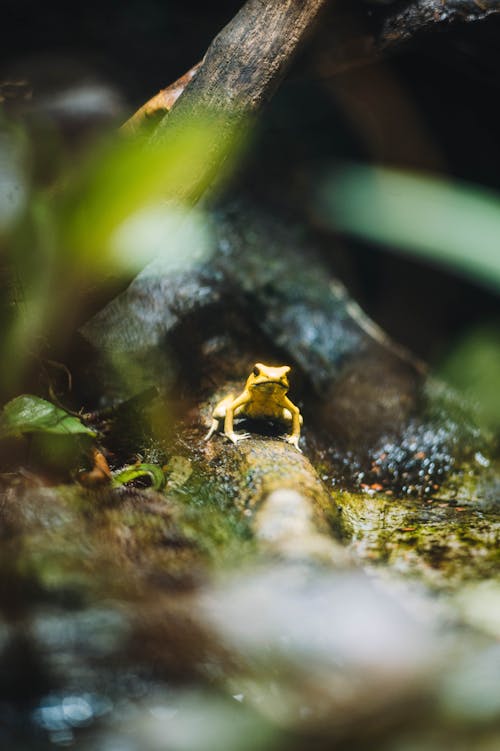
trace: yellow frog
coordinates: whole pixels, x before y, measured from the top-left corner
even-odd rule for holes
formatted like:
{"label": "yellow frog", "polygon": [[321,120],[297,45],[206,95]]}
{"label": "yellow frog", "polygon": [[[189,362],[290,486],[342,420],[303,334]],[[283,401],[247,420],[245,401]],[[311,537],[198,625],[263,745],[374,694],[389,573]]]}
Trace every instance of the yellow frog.
{"label": "yellow frog", "polygon": [[291,423],[292,431],[285,439],[300,451],[299,444],[301,426],[303,421],[298,408],[287,396],[289,387],[288,374],[292,368],[288,366],[275,367],[256,363],[246,382],[243,392],[235,398],[232,393],[215,406],[212,424],[205,438],[207,441],[218,430],[220,422],[224,421],[224,435],[236,444],[239,440],[249,437],[248,433],[235,434],[233,426],[234,416],[269,419]]}

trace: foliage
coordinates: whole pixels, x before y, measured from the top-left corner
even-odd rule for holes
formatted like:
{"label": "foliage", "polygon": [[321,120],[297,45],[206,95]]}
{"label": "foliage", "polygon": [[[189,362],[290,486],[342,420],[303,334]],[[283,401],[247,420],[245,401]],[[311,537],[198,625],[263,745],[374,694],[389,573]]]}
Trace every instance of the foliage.
{"label": "foliage", "polygon": [[83,424],[81,420],[42,398],[26,394],[15,398],[5,405],[0,416],[0,437],[14,436],[27,433],[41,433],[61,435],[83,435],[95,437],[96,433]]}
{"label": "foliage", "polygon": [[500,289],[500,196],[475,185],[450,181],[436,176],[380,168],[374,169],[364,166],[349,166],[338,171],[328,179],[321,194],[324,217],[337,228],[366,239],[388,245],[398,252],[410,253],[449,268],[495,289]]}
{"label": "foliage", "polygon": [[39,184],[30,174],[30,161],[35,159],[36,145],[22,129],[0,119],[0,163],[8,165],[0,181],[0,243],[6,247],[5,290],[9,299],[1,322],[3,333],[0,355],[5,366],[0,376],[0,387],[11,393],[23,378],[37,354],[48,347],[65,349],[79,323],[85,321],[85,310],[92,296],[105,296],[105,290],[124,283],[154,258],[171,267],[185,269],[211,251],[207,225],[202,211],[193,211],[194,205],[209,186],[219,183],[229,168],[241,142],[241,134],[220,130],[220,117],[211,112],[203,112],[173,123],[162,139],[153,139],[147,130],[131,137],[116,133],[98,138],[78,158],[63,166],[48,185]]}

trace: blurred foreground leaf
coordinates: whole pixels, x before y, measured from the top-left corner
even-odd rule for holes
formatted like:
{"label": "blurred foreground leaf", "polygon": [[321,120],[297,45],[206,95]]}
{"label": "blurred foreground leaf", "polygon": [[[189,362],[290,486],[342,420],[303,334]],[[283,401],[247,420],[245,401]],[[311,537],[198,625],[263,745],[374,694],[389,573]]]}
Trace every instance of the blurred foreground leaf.
{"label": "blurred foreground leaf", "polygon": [[[183,120],[165,132],[162,139],[151,139],[148,131],[130,138],[120,138],[96,151],[82,168],[76,172],[55,206],[60,219],[62,245],[71,252],[73,262],[83,261],[107,272],[107,265],[119,265],[119,259],[107,255],[113,244],[115,233],[135,214],[163,202],[164,207],[192,207],[208,187],[225,176],[228,163],[234,158],[243,139],[242,133],[221,128],[221,115],[208,110]],[[124,258],[126,271],[129,265]]]}
{"label": "blurred foreground leaf", "polygon": [[479,328],[471,331],[461,339],[444,362],[439,370],[439,375],[474,402],[479,409],[479,415],[489,427],[496,429],[500,428],[500,400],[499,395],[500,373],[500,335],[497,329],[491,328]]}
{"label": "blurred foreground leaf", "polygon": [[95,438],[96,433],[86,426],[77,418],[51,403],[41,398],[31,395],[22,395],[12,400],[5,405],[0,415],[0,437],[16,436],[25,433],[46,433],[60,435],[87,435]]}
{"label": "blurred foreground leaf", "polygon": [[448,181],[439,178],[385,169],[376,169],[360,166],[350,166],[337,172],[324,184],[320,197],[321,211],[326,220],[337,228],[366,239],[391,246],[401,252],[409,252],[448,267],[488,286],[500,289],[500,196],[474,185]]}
{"label": "blurred foreground leaf", "polygon": [[[21,201],[8,222],[6,286],[12,289],[1,323],[3,332],[0,354],[5,365],[0,376],[0,390],[10,396],[18,390],[29,389],[29,380],[23,380],[38,352],[44,349],[60,352],[96,305],[101,305],[153,259],[170,269],[186,269],[212,252],[209,222],[204,212],[192,209],[208,188],[218,188],[236,159],[245,140],[245,128],[221,127],[221,121],[226,122],[227,114],[198,110],[195,115],[174,118],[171,125],[162,132],[162,138],[152,139],[148,130],[128,139],[114,132],[75,161],[49,190],[35,186],[24,186],[30,201]],[[0,202],[5,191],[0,184]]]}

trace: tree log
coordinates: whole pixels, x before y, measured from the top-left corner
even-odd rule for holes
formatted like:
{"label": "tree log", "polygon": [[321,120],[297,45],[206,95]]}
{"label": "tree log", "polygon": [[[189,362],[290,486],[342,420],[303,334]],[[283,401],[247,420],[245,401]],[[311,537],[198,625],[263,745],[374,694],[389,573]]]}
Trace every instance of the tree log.
{"label": "tree log", "polygon": [[[210,442],[204,444],[198,455],[204,459],[204,470],[209,481],[213,476],[213,467],[217,466],[217,476],[222,487],[229,489],[236,505],[248,516],[259,548],[284,560],[316,561],[342,568],[351,564],[349,556],[339,543],[332,538],[330,526],[339,526],[338,512],[312,464],[305,456],[285,441],[263,436],[253,435],[234,447],[217,434]],[[203,411],[208,412],[206,403]]]}

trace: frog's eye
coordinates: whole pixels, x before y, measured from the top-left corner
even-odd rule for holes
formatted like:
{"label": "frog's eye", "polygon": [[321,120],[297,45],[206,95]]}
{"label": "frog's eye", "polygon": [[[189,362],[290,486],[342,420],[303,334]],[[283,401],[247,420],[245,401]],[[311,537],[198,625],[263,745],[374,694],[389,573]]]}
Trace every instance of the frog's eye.
{"label": "frog's eye", "polygon": [[255,365],[252,372],[254,376],[259,376],[260,374],[260,368],[256,365]]}

